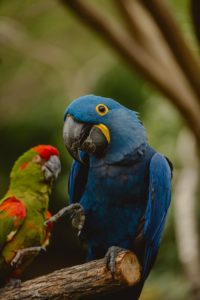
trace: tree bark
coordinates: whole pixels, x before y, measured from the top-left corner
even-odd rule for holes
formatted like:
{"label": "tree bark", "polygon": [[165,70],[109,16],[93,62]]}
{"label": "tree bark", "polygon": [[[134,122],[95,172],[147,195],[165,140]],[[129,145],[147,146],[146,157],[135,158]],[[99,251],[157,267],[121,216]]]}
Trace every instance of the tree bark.
{"label": "tree bark", "polygon": [[111,293],[113,290],[117,291],[125,288],[129,286],[132,286],[139,282],[140,278],[140,266],[136,256],[131,251],[121,251],[116,258],[116,271],[114,277],[107,268],[105,263],[105,259],[102,259],[64,269],[59,270],[47,275],[39,277],[35,279],[27,281],[21,284],[21,286],[17,288],[5,288],[0,290],[0,299],[6,300],[43,299],[41,300],[50,299],[66,299],[70,300],[83,299],[86,297],[94,295],[102,295]]}
{"label": "tree bark", "polygon": [[191,50],[180,29],[173,15],[170,10],[166,1],[162,0],[163,1],[157,0],[141,0],[141,2],[147,9],[154,19],[158,25],[174,55],[176,59],[183,71],[186,75],[193,88],[197,95],[198,100],[200,101],[200,79],[199,75],[200,71],[200,65],[199,61]]}

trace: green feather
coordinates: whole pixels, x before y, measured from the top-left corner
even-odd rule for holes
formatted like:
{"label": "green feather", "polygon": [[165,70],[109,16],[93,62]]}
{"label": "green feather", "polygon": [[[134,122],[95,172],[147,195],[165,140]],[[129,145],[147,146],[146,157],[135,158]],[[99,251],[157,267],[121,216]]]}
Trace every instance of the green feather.
{"label": "green feather", "polygon": [[[10,183],[8,191],[4,197],[0,201],[0,283],[2,283],[11,272],[11,268],[10,263],[15,255],[17,250],[37,246],[42,246],[45,241],[46,235],[46,227],[44,226],[45,214],[48,208],[49,197],[52,187],[52,182],[47,182],[42,171],[41,159],[37,153],[31,149],[22,155],[14,164],[10,177]],[[1,211],[1,207],[5,207],[5,200],[11,197],[14,197],[20,201],[26,210],[26,217],[22,220],[15,216],[10,216],[8,211]],[[34,258],[32,256],[25,260],[20,267],[22,271],[30,261]],[[18,222],[16,227],[17,220]]]}

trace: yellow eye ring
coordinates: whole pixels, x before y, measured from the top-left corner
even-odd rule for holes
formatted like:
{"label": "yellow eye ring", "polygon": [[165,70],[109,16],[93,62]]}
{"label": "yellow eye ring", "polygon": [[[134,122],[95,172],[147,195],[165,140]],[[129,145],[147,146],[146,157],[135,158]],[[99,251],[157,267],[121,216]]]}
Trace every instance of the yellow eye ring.
{"label": "yellow eye ring", "polygon": [[99,104],[96,106],[96,110],[99,115],[103,116],[107,114],[109,110],[107,106],[103,104]]}

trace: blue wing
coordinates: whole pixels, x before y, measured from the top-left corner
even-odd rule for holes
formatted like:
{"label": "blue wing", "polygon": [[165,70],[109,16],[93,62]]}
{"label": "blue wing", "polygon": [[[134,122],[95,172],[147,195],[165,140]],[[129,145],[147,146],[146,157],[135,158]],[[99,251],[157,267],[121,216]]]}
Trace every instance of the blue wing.
{"label": "blue wing", "polygon": [[72,165],[69,177],[68,183],[69,203],[72,204],[72,203],[79,202],[81,197],[84,192],[85,187],[87,180],[89,165],[89,163],[87,155],[83,152],[81,152],[81,158],[84,162],[84,164],[80,163],[79,162],[74,160]]}
{"label": "blue wing", "polygon": [[171,198],[171,183],[172,171],[170,168],[171,166],[165,157],[156,152],[152,158],[150,163],[149,172],[149,190],[148,195],[147,206],[144,218],[144,230],[145,246],[145,250],[143,264],[143,278],[146,278],[155,260],[159,247],[167,213],[170,204]]}

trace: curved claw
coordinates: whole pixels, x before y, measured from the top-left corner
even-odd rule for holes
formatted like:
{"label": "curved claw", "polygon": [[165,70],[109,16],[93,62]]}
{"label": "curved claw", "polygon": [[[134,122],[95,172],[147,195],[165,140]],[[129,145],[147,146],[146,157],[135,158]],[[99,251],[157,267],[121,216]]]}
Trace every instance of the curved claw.
{"label": "curved claw", "polygon": [[63,216],[67,214],[71,215],[72,222],[72,226],[77,229],[79,230],[78,235],[80,235],[80,234],[85,222],[85,215],[83,207],[78,203],[75,203],[61,209],[57,214],[56,214],[51,217],[51,218],[44,222],[44,226],[46,226],[46,227],[51,223],[55,222]]}
{"label": "curved claw", "polygon": [[33,247],[21,249],[17,251],[16,250],[16,254],[10,263],[11,267],[18,267],[22,262],[24,257],[28,255],[35,255],[39,254],[39,253],[41,250],[46,251],[46,248],[41,246],[36,246],[34,247]]}
{"label": "curved claw", "polygon": [[15,288],[20,287],[21,283],[21,279],[15,278],[10,278],[7,283],[6,286],[7,287]]}
{"label": "curved claw", "polygon": [[73,213],[71,217],[72,221],[72,225],[73,227],[78,229],[79,231],[79,233],[82,229],[84,225],[85,221],[85,216],[84,211],[82,207],[81,207],[77,209],[73,212]]}
{"label": "curved claw", "polygon": [[105,256],[106,265],[108,270],[110,270],[110,271],[112,275],[113,277],[116,271],[116,258],[120,252],[124,250],[125,249],[115,246],[111,246],[108,250]]}

